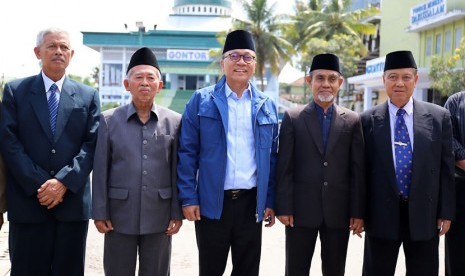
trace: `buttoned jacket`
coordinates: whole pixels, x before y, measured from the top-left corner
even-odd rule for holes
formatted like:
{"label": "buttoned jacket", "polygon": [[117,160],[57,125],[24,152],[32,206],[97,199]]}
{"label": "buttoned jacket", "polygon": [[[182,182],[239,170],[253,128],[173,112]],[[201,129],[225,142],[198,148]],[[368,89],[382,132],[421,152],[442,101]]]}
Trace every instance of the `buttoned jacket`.
{"label": "buttoned jacket", "polygon": [[151,117],[147,123],[143,124],[139,120],[133,103],[103,112],[100,117],[100,124],[94,163],[92,187],[93,220],[111,220],[114,230],[120,233],[135,235],[158,233],[165,232],[170,219],[182,220],[183,217],[177,195],[176,176],[178,138],[181,116],[180,114],[160,106],[153,107]]}
{"label": "buttoned jacket", "polygon": [[[92,169],[95,146],[97,136],[99,109],[100,105],[97,91],[90,87],[74,81],[66,77],[60,92],[60,98],[55,135],[53,135],[50,125],[49,114],[44,82],[41,74],[6,83],[4,89],[2,115],[0,133],[1,149],[7,169],[7,197],[8,219],[13,222],[24,223],[34,223],[46,221],[50,215],[61,221],[77,221],[89,219],[91,211],[89,175]],[[61,181],[68,189],[61,203],[54,208],[49,210],[44,206],[40,205],[36,195],[39,188],[45,181],[54,177]]]}
{"label": "buttoned jacket", "polygon": [[304,106],[293,108],[286,111],[280,128],[277,174],[277,182],[276,209],[277,215],[293,215],[295,226],[316,228],[325,223],[328,228],[348,228],[350,218],[364,218],[365,212],[364,146],[360,119],[358,114],[352,111],[334,104],[327,145],[325,149],[317,111],[313,102]]}
{"label": "buttoned jacket", "polygon": [[[452,148],[452,127],[449,111],[437,105],[421,101],[413,100],[413,162],[411,186],[408,201],[409,226],[411,238],[415,240],[428,240],[437,235],[437,219],[453,220],[455,215],[454,158]],[[366,147],[367,204],[367,216],[365,226],[367,235],[384,239],[395,240],[399,239],[400,215],[399,193],[397,188],[395,170],[393,159],[389,111],[387,101],[361,114]]]}

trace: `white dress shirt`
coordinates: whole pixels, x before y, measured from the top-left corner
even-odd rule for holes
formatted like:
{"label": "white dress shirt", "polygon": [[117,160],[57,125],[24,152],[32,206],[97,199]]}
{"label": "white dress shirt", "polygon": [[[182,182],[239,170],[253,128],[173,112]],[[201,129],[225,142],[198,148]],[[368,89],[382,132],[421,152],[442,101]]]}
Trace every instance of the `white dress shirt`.
{"label": "white dress shirt", "polygon": [[225,190],[234,189],[250,189],[256,186],[256,171],[257,169],[255,155],[254,136],[252,122],[252,107],[250,86],[244,91],[241,98],[238,98],[236,93],[232,91],[227,84],[225,91],[228,104],[228,119],[227,142],[227,154],[226,173],[224,187]]}

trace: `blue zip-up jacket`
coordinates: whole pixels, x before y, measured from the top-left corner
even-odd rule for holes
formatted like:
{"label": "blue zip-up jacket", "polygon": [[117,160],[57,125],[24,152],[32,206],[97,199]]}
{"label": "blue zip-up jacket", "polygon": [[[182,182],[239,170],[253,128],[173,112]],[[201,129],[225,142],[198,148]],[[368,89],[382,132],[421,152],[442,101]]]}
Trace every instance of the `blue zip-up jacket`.
{"label": "blue zip-up jacket", "polygon": [[[193,205],[199,205],[201,215],[211,219],[220,219],[223,207],[227,154],[228,106],[225,90],[226,80],[224,76],[216,85],[197,90],[189,100],[182,118],[181,130],[178,153],[178,180],[179,198],[183,207]],[[256,214],[257,222],[262,221],[265,208],[274,208],[275,192],[275,172],[277,156],[278,116],[275,104],[271,99],[251,84],[252,104],[252,120],[255,143],[255,150],[257,166],[257,201]]]}

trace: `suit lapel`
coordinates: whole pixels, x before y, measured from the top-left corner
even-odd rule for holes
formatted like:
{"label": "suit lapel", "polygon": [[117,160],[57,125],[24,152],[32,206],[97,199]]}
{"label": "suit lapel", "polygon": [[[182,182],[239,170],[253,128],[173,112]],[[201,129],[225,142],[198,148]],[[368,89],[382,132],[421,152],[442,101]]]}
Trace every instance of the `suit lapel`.
{"label": "suit lapel", "polygon": [[312,138],[318,149],[321,155],[324,155],[324,149],[321,129],[319,126],[319,124],[317,112],[314,107],[314,103],[312,102],[305,107],[304,111],[306,115],[304,118],[304,120],[307,130]]}
{"label": "suit lapel", "polygon": [[60,91],[60,100],[58,110],[57,122],[56,127],[56,131],[54,141],[57,141],[64,129],[66,125],[70,115],[74,107],[74,98],[76,91],[75,87],[66,77],[64,83],[62,87],[62,91]]}
{"label": "suit lapel", "polygon": [[415,100],[414,99],[413,118],[414,121],[413,126],[414,135],[413,152],[413,162],[411,190],[416,186],[416,179],[419,179],[418,175],[423,173],[421,166],[423,164],[423,160],[427,160],[423,156],[425,149],[428,149],[433,132],[432,115],[424,108],[423,104]]}
{"label": "suit lapel", "polygon": [[51,141],[53,140],[50,123],[50,117],[48,107],[47,100],[44,83],[43,79],[41,74],[38,74],[35,79],[31,89],[31,99],[30,103],[34,112],[37,117],[42,128],[44,132]]}
{"label": "suit lapel", "polygon": [[389,111],[387,101],[381,105],[373,116],[373,131],[374,143],[377,145],[374,147],[379,149],[380,153],[378,156],[383,160],[379,160],[384,163],[384,167],[388,178],[395,193],[397,193],[397,188],[395,170],[393,158],[392,147],[391,135],[390,122]]}
{"label": "suit lapel", "polygon": [[341,130],[345,129],[344,128],[345,122],[343,115],[345,114],[345,112],[335,104],[333,104],[333,108],[332,119],[330,127],[330,130],[327,145],[326,151],[326,155],[331,152],[331,151],[334,147],[336,144],[340,136]]}

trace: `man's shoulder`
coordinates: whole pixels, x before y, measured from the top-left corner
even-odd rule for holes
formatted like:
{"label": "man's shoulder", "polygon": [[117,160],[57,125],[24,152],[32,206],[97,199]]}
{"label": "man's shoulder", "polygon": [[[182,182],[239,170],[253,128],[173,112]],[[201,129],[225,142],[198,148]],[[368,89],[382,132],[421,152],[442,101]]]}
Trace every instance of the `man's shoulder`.
{"label": "man's shoulder", "polygon": [[361,115],[359,113],[354,111],[350,109],[339,105],[335,105],[336,110],[339,114],[343,114],[345,116],[353,118],[357,118]]}
{"label": "man's shoulder", "polygon": [[292,107],[286,110],[285,113],[286,113],[291,117],[298,117],[302,112],[308,108],[308,104],[304,105],[300,105]]}
{"label": "man's shoulder", "polygon": [[156,104],[157,111],[161,117],[171,120],[173,120],[180,121],[182,115],[179,113],[163,106],[157,105]]}
{"label": "man's shoulder", "polygon": [[33,75],[35,76],[31,76],[17,79],[9,81],[5,84],[15,90],[17,89],[21,89],[22,86],[26,86],[31,84],[36,80],[37,76],[38,75]]}
{"label": "man's shoulder", "polygon": [[67,78],[68,85],[74,86],[75,87],[80,91],[87,93],[95,93],[96,91],[96,89],[90,86],[80,82],[74,80],[69,78]]}
{"label": "man's shoulder", "polygon": [[426,110],[424,111],[429,112],[434,115],[437,114],[439,115],[443,115],[444,113],[448,113],[448,110],[441,106],[436,104],[424,101],[414,101],[414,109],[422,111],[422,110]]}

